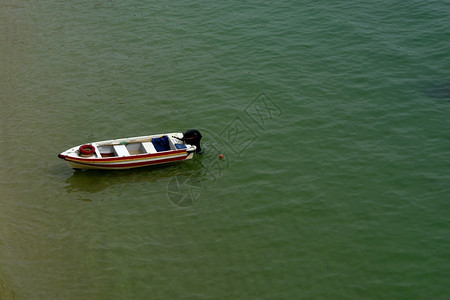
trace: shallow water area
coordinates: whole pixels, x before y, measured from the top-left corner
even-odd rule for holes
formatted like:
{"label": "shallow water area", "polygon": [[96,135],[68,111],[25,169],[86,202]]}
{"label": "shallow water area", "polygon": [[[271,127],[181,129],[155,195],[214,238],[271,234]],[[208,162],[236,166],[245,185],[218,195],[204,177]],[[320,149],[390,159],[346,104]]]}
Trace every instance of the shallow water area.
{"label": "shallow water area", "polygon": [[[449,293],[448,280],[450,165],[448,158],[450,152],[448,87],[450,63],[448,58],[449,4],[444,2],[360,2],[352,4],[332,4],[321,1],[178,2],[101,1],[61,2],[48,0],[23,3],[10,0],[0,3],[0,99],[1,103],[0,160],[0,299],[323,299],[445,299]],[[168,132],[181,132],[195,127],[202,132],[204,154],[182,163],[119,171],[73,171],[56,155],[72,146],[95,141]]]}

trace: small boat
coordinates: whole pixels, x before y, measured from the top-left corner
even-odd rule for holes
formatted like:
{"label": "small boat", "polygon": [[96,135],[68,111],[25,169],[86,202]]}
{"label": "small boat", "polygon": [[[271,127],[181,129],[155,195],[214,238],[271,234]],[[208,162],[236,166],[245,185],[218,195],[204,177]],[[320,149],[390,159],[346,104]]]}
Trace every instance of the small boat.
{"label": "small boat", "polygon": [[135,168],[159,164],[169,163],[192,159],[195,153],[201,153],[200,141],[202,137],[199,131],[195,130],[189,130],[184,133],[169,133],[109,140],[94,142],[73,147],[59,154],[58,157],[66,161],[69,166],[74,169],[106,169],[111,170]]}

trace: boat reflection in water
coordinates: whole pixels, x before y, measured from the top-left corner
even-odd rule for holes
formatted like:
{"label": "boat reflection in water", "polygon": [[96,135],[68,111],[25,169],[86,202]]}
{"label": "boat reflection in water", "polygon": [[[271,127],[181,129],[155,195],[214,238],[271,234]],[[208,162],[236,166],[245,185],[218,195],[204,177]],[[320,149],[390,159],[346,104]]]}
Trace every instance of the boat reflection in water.
{"label": "boat reflection in water", "polygon": [[141,195],[161,197],[161,195],[170,197],[170,192],[175,189],[174,182],[180,182],[180,185],[191,185],[201,187],[207,179],[206,170],[203,166],[201,161],[203,157],[199,156],[190,162],[182,164],[168,164],[152,166],[152,167],[127,170],[114,171],[92,170],[86,171],[82,170],[78,170],[72,173],[66,181],[65,189],[68,194],[76,194],[77,200],[88,201],[92,201],[96,200],[105,201],[115,197],[126,197],[131,199],[135,196]]}

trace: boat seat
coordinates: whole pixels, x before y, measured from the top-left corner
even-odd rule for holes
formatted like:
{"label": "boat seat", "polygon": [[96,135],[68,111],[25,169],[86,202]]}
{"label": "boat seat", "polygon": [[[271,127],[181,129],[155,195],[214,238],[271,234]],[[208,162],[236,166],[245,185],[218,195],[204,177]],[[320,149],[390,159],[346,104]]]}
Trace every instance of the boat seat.
{"label": "boat seat", "polygon": [[143,142],[142,145],[147,153],[157,153],[157,151],[154,146],[152,142]]}
{"label": "boat seat", "polygon": [[130,155],[125,145],[114,145],[114,150],[117,156],[121,157],[124,156],[128,156]]}

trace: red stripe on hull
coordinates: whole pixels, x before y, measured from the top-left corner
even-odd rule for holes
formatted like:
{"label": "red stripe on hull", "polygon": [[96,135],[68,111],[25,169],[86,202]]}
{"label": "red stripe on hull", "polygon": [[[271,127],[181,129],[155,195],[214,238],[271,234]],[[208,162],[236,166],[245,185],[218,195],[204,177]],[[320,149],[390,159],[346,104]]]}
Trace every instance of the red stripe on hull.
{"label": "red stripe on hull", "polygon": [[80,161],[75,161],[71,159],[66,159],[66,161],[70,164],[71,162],[80,165],[84,166],[84,168],[105,169],[123,169],[147,166],[173,162],[185,160],[188,156],[188,155],[184,156],[172,158],[170,158],[141,162],[143,161],[132,163],[127,163],[107,164],[103,163],[99,164]]}
{"label": "red stripe on hull", "polygon": [[174,150],[176,151],[171,151],[168,153],[161,153],[143,154],[124,157],[120,157],[100,158],[93,159],[87,158],[80,158],[68,156],[63,156],[63,158],[68,159],[75,162],[84,163],[105,163],[123,161],[127,161],[140,160],[150,158],[155,158],[167,156],[172,156],[181,154],[185,154],[188,155],[186,151],[187,150]]}

